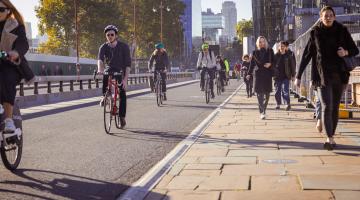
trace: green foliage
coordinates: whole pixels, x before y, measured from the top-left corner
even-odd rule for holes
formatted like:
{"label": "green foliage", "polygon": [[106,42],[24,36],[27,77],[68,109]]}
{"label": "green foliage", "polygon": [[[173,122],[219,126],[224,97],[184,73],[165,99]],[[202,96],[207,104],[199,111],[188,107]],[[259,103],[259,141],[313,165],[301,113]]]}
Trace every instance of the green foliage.
{"label": "green foliage", "polygon": [[243,37],[245,37],[251,35],[253,32],[253,22],[251,18],[251,20],[247,20],[243,19],[242,20],[238,22],[236,29],[237,30],[238,40],[241,45],[243,42]]}
{"label": "green foliage", "polygon": [[[99,46],[106,40],[103,31],[104,27],[108,24],[113,24],[119,27],[120,35],[120,40],[124,41],[131,46],[134,40],[134,17],[133,8],[135,1],[136,9],[136,31],[137,57],[148,57],[152,52],[154,48],[154,44],[160,41],[160,1],[144,0],[78,0],[78,6],[79,37],[80,43],[80,55],[84,57],[96,57]],[[39,7],[36,8],[37,17],[39,18],[39,30],[42,34],[46,33],[49,37],[49,41],[41,45],[40,52],[61,55],[69,55],[70,50],[75,48],[76,41],[75,26],[75,17],[74,0],[40,0]],[[185,6],[180,0],[163,0],[163,38],[163,42],[170,55],[177,56],[180,52],[183,45],[183,27],[179,16],[184,13]],[[158,12],[153,12],[154,7]],[[168,13],[167,7],[171,8]]]}

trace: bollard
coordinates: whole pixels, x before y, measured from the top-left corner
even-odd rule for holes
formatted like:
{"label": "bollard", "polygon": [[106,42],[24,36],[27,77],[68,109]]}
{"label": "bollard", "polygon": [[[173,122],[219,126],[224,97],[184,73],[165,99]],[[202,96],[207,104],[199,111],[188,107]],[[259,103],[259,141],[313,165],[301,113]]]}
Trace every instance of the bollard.
{"label": "bollard", "polygon": [[24,84],[22,83],[20,83],[20,89],[19,94],[20,96],[24,96]]}
{"label": "bollard", "polygon": [[79,89],[82,90],[83,90],[83,86],[82,82],[84,81],[80,80],[79,81]]}
{"label": "bollard", "polygon": [[70,91],[74,91],[74,81],[72,80],[70,80]]}
{"label": "bollard", "polygon": [[99,79],[97,79],[95,80],[96,84],[96,88],[99,88]]}
{"label": "bollard", "polygon": [[60,81],[59,84],[59,92],[63,92],[63,81]]}
{"label": "bollard", "polygon": [[88,89],[91,89],[92,87],[91,83],[91,79],[89,79],[88,82]]}
{"label": "bollard", "polygon": [[51,92],[51,83],[52,82],[48,81],[47,86],[47,93],[50,94]]}
{"label": "bollard", "polygon": [[34,82],[34,95],[37,95],[38,93],[38,82]]}

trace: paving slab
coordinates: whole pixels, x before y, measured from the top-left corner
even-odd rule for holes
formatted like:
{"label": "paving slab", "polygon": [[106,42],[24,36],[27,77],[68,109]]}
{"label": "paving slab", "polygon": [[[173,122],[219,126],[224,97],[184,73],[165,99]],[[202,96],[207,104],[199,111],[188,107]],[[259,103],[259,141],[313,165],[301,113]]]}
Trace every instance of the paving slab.
{"label": "paving slab", "polygon": [[164,175],[158,184],[157,184],[155,188],[158,189],[165,189],[167,186],[171,181],[174,177],[173,175],[165,175],[165,177]]}
{"label": "paving slab", "polygon": [[359,165],[360,167],[360,157],[346,156],[337,155],[335,156],[321,156],[320,158],[324,163],[325,164],[342,164],[346,163],[348,165]]}
{"label": "paving slab", "polygon": [[311,191],[289,192],[266,192],[258,191],[260,192],[246,191],[224,191],[221,196],[221,200],[243,200],[241,199],[248,200],[334,200],[330,191]]}
{"label": "paving slab", "polygon": [[220,192],[214,191],[201,192],[195,191],[197,192],[191,191],[169,191],[164,199],[165,200],[218,200],[220,195]]}
{"label": "paving slab", "polygon": [[292,192],[301,191],[301,188],[297,180],[297,176],[252,176],[251,179],[251,189],[252,191],[277,192],[281,191],[285,192],[290,191]]}
{"label": "paving slab", "polygon": [[360,190],[360,176],[358,175],[300,175],[299,177],[300,183],[302,187],[303,190]]}
{"label": "paving slab", "polygon": [[171,190],[194,190],[200,183],[206,179],[206,177],[202,176],[175,176],[166,187],[166,189]]}
{"label": "paving slab", "polygon": [[222,175],[233,176],[241,175],[258,176],[280,175],[284,174],[286,170],[284,166],[282,165],[224,165],[223,169],[222,170]]}
{"label": "paving slab", "polygon": [[187,157],[192,157],[190,156],[196,157],[213,156],[226,156],[226,155],[228,151],[227,149],[197,149],[193,148],[195,149],[191,149],[184,155]]}
{"label": "paving slab", "polygon": [[167,192],[166,190],[160,189],[153,189],[153,190],[149,192],[149,193],[145,198],[144,200],[162,200],[165,196]]}
{"label": "paving slab", "polygon": [[209,164],[255,164],[256,162],[256,157],[202,157],[204,158],[200,158],[200,163]]}
{"label": "paving slab", "polygon": [[243,150],[230,150],[228,154],[228,156],[236,157],[237,156],[258,156],[262,155],[267,156],[279,156],[280,154],[279,150],[247,150],[241,149]]}
{"label": "paving slab", "polygon": [[337,164],[317,165],[316,164],[312,165],[306,164],[308,165],[288,165],[286,166],[288,173],[288,174],[297,175],[349,175],[360,175],[360,169],[359,165],[351,165]]}
{"label": "paving slab", "polygon": [[184,169],[189,170],[218,170],[222,168],[222,164],[187,164]]}
{"label": "paving slab", "polygon": [[226,176],[220,175],[222,176],[211,176],[200,184],[198,190],[244,190],[248,190],[249,186],[249,176]]}
{"label": "paving slab", "polygon": [[181,171],[180,175],[183,176],[215,176],[220,175],[221,171],[222,170],[185,170]]}
{"label": "paving slab", "polygon": [[359,200],[360,198],[360,191],[348,191],[334,190],[333,193],[334,195],[336,200]]}

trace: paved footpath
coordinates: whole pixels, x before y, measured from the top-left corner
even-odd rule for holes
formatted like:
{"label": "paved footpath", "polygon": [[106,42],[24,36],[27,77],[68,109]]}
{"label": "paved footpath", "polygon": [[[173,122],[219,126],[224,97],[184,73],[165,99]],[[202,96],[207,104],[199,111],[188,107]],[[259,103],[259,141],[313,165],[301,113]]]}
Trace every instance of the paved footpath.
{"label": "paved footpath", "polygon": [[271,200],[296,200],[300,199],[309,200],[327,200],[331,199],[342,200],[360,200],[360,120],[359,116],[355,119],[341,121],[336,135],[337,149],[333,151],[323,150],[324,135],[316,131],[312,110],[306,110],[304,104],[297,104],[296,99],[291,99],[294,103],[292,111],[285,111],[283,106],[281,110],[274,110],[274,96],[271,97],[266,120],[260,120],[255,97],[247,99],[243,88],[221,109],[219,114],[206,129],[201,136],[191,147],[174,165],[145,198],[147,200],[234,200],[242,199],[251,200],[260,200],[264,199]]}

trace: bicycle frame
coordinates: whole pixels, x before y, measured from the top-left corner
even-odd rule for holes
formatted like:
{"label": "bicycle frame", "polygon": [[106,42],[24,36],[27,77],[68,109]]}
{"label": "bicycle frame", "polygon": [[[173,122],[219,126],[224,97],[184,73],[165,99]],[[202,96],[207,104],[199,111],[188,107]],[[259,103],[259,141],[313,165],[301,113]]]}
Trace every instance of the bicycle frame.
{"label": "bicycle frame", "polygon": [[[113,101],[116,102],[118,97],[119,92],[118,83],[117,79],[113,79],[113,76],[111,75],[109,75],[108,82],[108,88],[107,90],[112,96]],[[112,115],[116,115],[118,111],[118,109],[116,105],[116,103],[114,103],[112,110]],[[113,92],[114,91],[114,94],[112,94]],[[114,86],[114,89],[113,88]]]}

